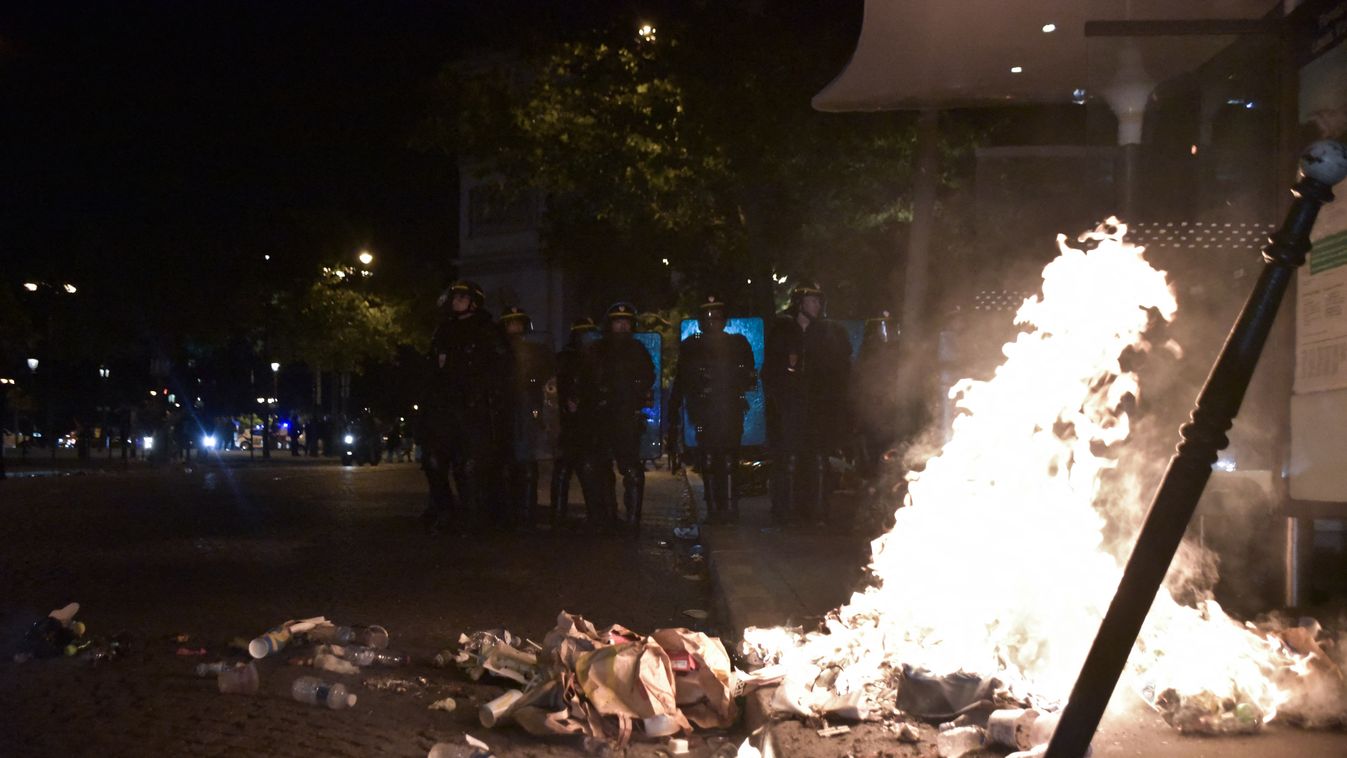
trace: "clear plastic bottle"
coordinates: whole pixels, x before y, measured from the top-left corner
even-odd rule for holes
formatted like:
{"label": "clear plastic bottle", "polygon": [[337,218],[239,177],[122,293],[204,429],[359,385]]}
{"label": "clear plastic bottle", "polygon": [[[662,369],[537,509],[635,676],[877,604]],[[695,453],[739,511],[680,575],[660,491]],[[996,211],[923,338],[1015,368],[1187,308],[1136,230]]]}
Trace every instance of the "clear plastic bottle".
{"label": "clear plastic bottle", "polygon": [[375,648],[387,648],[389,641],[389,633],[384,627],[376,625],[368,626],[351,626],[338,628],[338,641],[344,644],[352,644]]}
{"label": "clear plastic bottle", "polygon": [[343,652],[342,657],[351,662],[362,667],[374,665],[393,667],[406,666],[409,661],[406,654],[371,647],[353,646],[342,647]]}
{"label": "clear plastic bottle", "polygon": [[316,677],[303,676],[296,679],[292,686],[292,695],[296,700],[310,704],[322,704],[332,709],[341,709],[354,706],[357,700],[357,696],[348,692],[345,686],[340,683],[329,683]]}
{"label": "clear plastic bottle", "polygon": [[234,668],[236,664],[226,661],[220,661],[212,663],[203,663],[197,664],[194,668],[195,676],[202,677],[217,675],[224,671],[230,670]]}

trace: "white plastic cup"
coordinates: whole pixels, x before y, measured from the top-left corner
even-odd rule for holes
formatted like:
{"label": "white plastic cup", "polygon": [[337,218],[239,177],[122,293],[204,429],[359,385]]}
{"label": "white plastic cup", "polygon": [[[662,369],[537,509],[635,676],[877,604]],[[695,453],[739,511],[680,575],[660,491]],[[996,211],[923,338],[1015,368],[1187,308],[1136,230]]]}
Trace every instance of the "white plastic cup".
{"label": "white plastic cup", "polygon": [[1026,750],[1034,745],[1032,730],[1033,726],[1040,715],[1039,711],[1032,709],[1005,709],[995,711],[990,715],[987,728],[988,740],[993,743],[1018,750]]}
{"label": "white plastic cup", "polygon": [[489,702],[482,705],[479,709],[479,721],[484,727],[492,728],[503,719],[504,715],[523,695],[522,690],[510,690]]}
{"label": "white plastic cup", "polygon": [[257,669],[252,661],[244,665],[220,671],[217,675],[217,685],[221,693],[230,694],[255,694],[259,687],[259,678]]}

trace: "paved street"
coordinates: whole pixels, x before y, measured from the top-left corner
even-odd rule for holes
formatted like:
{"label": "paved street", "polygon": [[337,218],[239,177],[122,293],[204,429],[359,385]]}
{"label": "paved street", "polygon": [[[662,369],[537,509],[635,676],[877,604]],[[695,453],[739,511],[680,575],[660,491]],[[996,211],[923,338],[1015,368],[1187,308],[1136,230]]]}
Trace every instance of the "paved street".
{"label": "paved street", "polygon": [[[137,755],[422,756],[438,741],[460,742],[465,732],[483,738],[502,756],[583,755],[577,741],[543,742],[512,728],[485,730],[476,722],[476,706],[505,690],[497,683],[471,683],[460,671],[435,669],[426,663],[436,650],[455,646],[459,632],[501,626],[540,641],[561,609],[581,614],[601,625],[616,622],[646,633],[660,627],[698,625],[682,611],[699,607],[714,612],[703,628],[717,634],[721,608],[730,618],[755,613],[799,617],[826,612],[855,578],[854,536],[765,528],[766,499],[747,499],[744,524],[704,535],[715,583],[684,578],[694,571],[683,542],[668,539],[678,509],[680,483],[663,472],[650,472],[647,526],[641,537],[588,535],[576,530],[462,538],[427,536],[415,523],[424,500],[421,473],[409,463],[345,469],[326,461],[284,459],[268,464],[133,466],[127,471],[11,479],[0,484],[0,651],[0,755]],[[369,670],[362,676],[321,675],[350,684],[361,700],[351,711],[329,711],[295,702],[288,696],[291,681],[310,670],[287,665],[301,650],[261,661],[261,692],[255,697],[220,695],[213,680],[193,677],[193,664],[218,659],[234,637],[250,638],[282,620],[322,614],[339,623],[380,623],[392,631],[392,648],[414,654],[410,670]],[[1181,737],[1148,712],[1111,713],[1095,743],[1096,757],[1169,756],[1176,758],[1345,755],[1347,735],[1276,726],[1261,736],[1214,740]],[[16,664],[8,656],[32,621],[73,599],[93,636],[127,630],[137,641],[132,657],[96,667],[65,658]],[[787,720],[772,728],[779,754],[791,756],[934,756],[934,729],[923,726],[924,743],[904,746],[879,724],[858,724],[847,737],[823,739],[799,721]],[[376,690],[364,681],[388,673],[426,678],[427,684],[404,693]],[[743,740],[738,732],[697,736],[693,747],[702,757]],[[185,632],[209,657],[178,657],[170,635]],[[452,694],[460,704],[454,713],[427,710],[428,703]],[[635,756],[657,755],[662,742],[634,747]]]}
{"label": "paved street", "polygon": [[[459,632],[501,626],[540,641],[563,608],[602,625],[617,622],[639,631],[696,624],[681,611],[709,607],[707,583],[683,578],[688,569],[667,541],[677,499],[677,480],[652,471],[646,529],[640,539],[577,533],[431,538],[415,522],[424,502],[423,477],[412,464],[354,468],[286,462],[225,467],[199,465],[5,481],[0,487],[5,526],[0,537],[0,643],[10,652],[31,622],[69,601],[81,602],[80,616],[94,636],[127,629],[138,643],[131,658],[91,668],[71,658],[13,664],[7,651],[0,665],[0,755],[424,755],[437,740],[460,741],[464,730],[484,738],[503,755],[562,755],[580,752],[572,741],[550,746],[513,729],[487,731],[476,724],[476,706],[504,689],[424,665],[390,672],[426,676],[431,686],[404,694],[361,687],[362,677],[324,676],[354,682],[360,701],[352,711],[327,711],[290,700],[290,682],[306,670],[286,665],[287,654],[261,662],[261,693],[256,698],[220,695],[213,679],[196,679],[190,669],[201,660],[215,660],[233,637],[251,638],[282,620],[322,614],[339,623],[379,623],[392,631],[392,647],[426,660],[438,649],[455,646]],[[169,636],[182,631],[212,652],[208,658],[179,658]],[[454,713],[426,710],[429,703],[454,693],[461,705]]]}

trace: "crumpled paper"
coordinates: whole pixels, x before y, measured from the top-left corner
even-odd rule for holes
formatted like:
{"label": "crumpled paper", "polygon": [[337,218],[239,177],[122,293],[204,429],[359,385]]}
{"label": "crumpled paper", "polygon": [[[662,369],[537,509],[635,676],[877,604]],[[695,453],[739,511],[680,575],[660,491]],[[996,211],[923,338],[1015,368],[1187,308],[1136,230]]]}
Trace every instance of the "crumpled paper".
{"label": "crumpled paper", "polygon": [[647,638],[617,624],[600,631],[584,618],[562,611],[537,656],[539,673],[506,715],[530,733],[541,736],[580,735],[622,747],[650,727],[652,734],[689,733],[694,723],[703,728],[722,728],[738,719],[732,692],[733,676],[728,654],[719,640],[687,629],[663,629]]}

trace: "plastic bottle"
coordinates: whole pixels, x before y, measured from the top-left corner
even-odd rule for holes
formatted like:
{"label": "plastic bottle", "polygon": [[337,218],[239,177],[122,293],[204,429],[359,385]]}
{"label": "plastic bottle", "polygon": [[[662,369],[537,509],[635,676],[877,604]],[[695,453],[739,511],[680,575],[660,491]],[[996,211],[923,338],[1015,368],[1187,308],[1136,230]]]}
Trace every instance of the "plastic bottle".
{"label": "plastic bottle", "polygon": [[974,726],[952,728],[941,732],[937,736],[937,745],[938,753],[941,758],[957,758],[971,752],[979,750],[985,745],[985,733],[981,728]]}
{"label": "plastic bottle", "polygon": [[389,651],[372,647],[352,646],[341,648],[343,658],[362,667],[376,665],[390,667],[406,666],[409,661],[407,654]]}
{"label": "plastic bottle", "polygon": [[223,671],[229,670],[235,667],[235,664],[227,661],[220,661],[212,663],[203,663],[197,664],[194,668],[195,675],[199,677],[204,677],[212,675],[217,675]]}
{"label": "plastic bottle", "polygon": [[292,695],[296,700],[310,704],[322,704],[332,709],[341,709],[354,706],[357,701],[357,696],[348,692],[345,686],[340,683],[329,683],[315,677],[303,676],[296,679],[292,686]]}
{"label": "plastic bottle", "polygon": [[227,694],[253,694],[257,692],[259,687],[259,679],[257,669],[252,661],[247,664],[221,670],[217,675],[217,685],[220,692]]}
{"label": "plastic bottle", "polygon": [[352,644],[375,648],[387,648],[389,641],[389,633],[384,627],[376,625],[360,626],[339,627],[339,641],[345,644]]}

